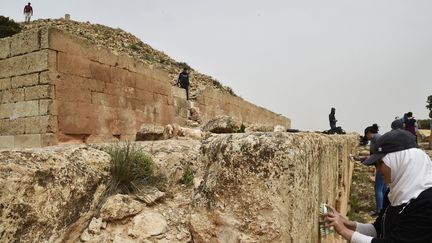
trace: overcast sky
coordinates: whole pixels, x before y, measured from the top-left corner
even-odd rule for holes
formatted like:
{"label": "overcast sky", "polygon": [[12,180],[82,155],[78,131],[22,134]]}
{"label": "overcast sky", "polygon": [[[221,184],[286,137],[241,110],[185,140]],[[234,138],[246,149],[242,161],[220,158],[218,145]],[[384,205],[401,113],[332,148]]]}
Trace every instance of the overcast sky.
{"label": "overcast sky", "polygon": [[[335,107],[338,124],[348,131],[362,132],[367,125],[377,122],[383,132],[389,130],[391,121],[395,117],[411,110],[417,118],[427,118],[428,112],[425,107],[427,96],[432,94],[432,1],[428,0],[318,0],[314,1],[302,0],[293,1],[289,0],[146,0],[124,1],[77,0],[69,1],[39,0],[31,2],[34,9],[33,19],[44,18],[58,18],[69,12],[73,20],[88,21],[126,30],[157,49],[163,51],[178,61],[185,61],[196,70],[214,77],[226,85],[232,87],[237,94],[249,101],[291,118],[293,128],[305,130],[324,130],[329,128],[328,117],[331,107]],[[22,10],[27,1],[1,0],[0,14],[23,22]]]}

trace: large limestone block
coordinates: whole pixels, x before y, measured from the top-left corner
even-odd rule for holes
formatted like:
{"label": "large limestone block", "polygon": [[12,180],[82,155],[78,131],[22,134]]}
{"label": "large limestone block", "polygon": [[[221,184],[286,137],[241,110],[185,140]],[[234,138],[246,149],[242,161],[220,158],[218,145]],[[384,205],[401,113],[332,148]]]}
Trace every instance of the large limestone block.
{"label": "large limestone block", "polygon": [[38,50],[40,47],[40,30],[38,29],[34,29],[36,30],[32,30],[24,31],[11,37],[11,55],[14,56],[26,53],[29,53]]}
{"label": "large limestone block", "polygon": [[64,147],[60,148],[5,151],[0,151],[0,202],[2,206],[0,217],[1,224],[0,233],[3,242],[12,242],[16,241],[27,242],[52,242],[56,239],[61,238],[65,228],[76,221],[83,214],[94,207],[93,202],[102,192],[97,190],[106,176],[109,163],[109,155],[101,151],[84,147],[73,148]]}
{"label": "large limestone block", "polygon": [[0,60],[0,78],[7,77],[16,76],[20,75],[48,70],[49,64],[51,64],[51,59],[55,57],[55,53],[54,53],[49,50],[43,50],[34,52],[23,55],[13,57],[6,59]]}
{"label": "large limestone block", "polygon": [[136,137],[136,141],[143,141],[160,140],[164,139],[164,130],[165,128],[163,126],[151,124],[143,124],[138,132],[137,131]]}
{"label": "large limestone block", "polygon": [[[201,150],[204,162],[203,168],[205,175],[194,197],[195,205],[202,210],[206,209],[210,214],[208,223],[214,225],[215,229],[210,235],[217,235],[222,230],[220,220],[213,220],[223,214],[237,222],[231,226],[231,232],[241,231],[243,236],[261,242],[319,242],[318,227],[319,203],[324,200],[346,213],[347,198],[343,198],[350,189],[345,187],[350,181],[348,155],[354,151],[357,144],[357,136],[325,136],[320,134],[308,133],[289,134],[285,133],[254,133],[245,134],[215,135],[204,141]],[[209,235],[207,233],[194,232],[194,235]],[[203,230],[211,230],[208,226]],[[199,232],[199,226],[194,228]],[[328,188],[329,192],[322,188]]]}
{"label": "large limestone block", "polygon": [[38,84],[39,80],[39,75],[38,73],[34,73],[32,74],[14,77],[12,79],[12,83],[11,81],[12,88],[19,88],[29,86],[33,86]]}
{"label": "large limestone block", "polygon": [[227,116],[219,116],[213,119],[212,119],[206,123],[203,127],[203,131],[215,133],[231,133],[235,132],[235,130],[239,128],[239,126],[237,122],[231,117]]}

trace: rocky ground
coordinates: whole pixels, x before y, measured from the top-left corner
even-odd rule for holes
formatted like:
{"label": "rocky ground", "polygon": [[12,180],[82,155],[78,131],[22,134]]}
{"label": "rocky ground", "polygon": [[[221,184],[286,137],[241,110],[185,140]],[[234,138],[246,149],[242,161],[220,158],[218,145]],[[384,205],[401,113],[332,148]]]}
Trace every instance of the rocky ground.
{"label": "rocky ground", "polygon": [[54,27],[81,37],[96,45],[106,47],[112,50],[114,53],[125,54],[143,62],[156,67],[168,71],[172,85],[176,85],[178,75],[185,66],[190,69],[191,82],[190,87],[191,97],[194,98],[199,91],[211,86],[234,95],[232,89],[223,85],[218,81],[212,77],[202,74],[190,67],[185,62],[178,62],[162,52],[154,49],[133,35],[119,28],[113,28],[97,24],[92,24],[88,22],[67,21],[63,19],[39,19],[23,26],[25,30],[46,27]]}
{"label": "rocky ground", "polygon": [[[356,162],[354,168],[351,190],[350,199],[350,205],[351,209],[348,214],[349,218],[357,221],[365,223],[374,221],[374,218],[369,215],[369,212],[373,211],[375,207],[374,184],[374,178],[375,172],[374,167],[363,166],[360,162]],[[368,147],[364,147],[360,146],[358,149],[359,155],[363,155],[368,154]],[[420,148],[424,149],[427,154],[432,158],[432,150],[426,150],[427,144],[419,144]]]}

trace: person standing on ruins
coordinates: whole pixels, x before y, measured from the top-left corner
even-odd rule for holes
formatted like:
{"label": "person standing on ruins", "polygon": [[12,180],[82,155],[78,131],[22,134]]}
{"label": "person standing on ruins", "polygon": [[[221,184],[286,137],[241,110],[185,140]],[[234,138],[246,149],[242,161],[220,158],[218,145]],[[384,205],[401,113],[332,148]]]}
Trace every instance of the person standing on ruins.
{"label": "person standing on ruins", "polygon": [[416,136],[416,120],[413,116],[412,112],[408,112],[405,121],[404,119],[405,130],[406,130],[410,132],[414,135]]}
{"label": "person standing on ruins", "polygon": [[179,75],[177,82],[180,86],[182,88],[186,90],[186,96],[188,101],[189,99],[189,75],[186,68],[184,68],[182,72]]}
{"label": "person standing on ruins", "polygon": [[31,5],[30,1],[24,8],[23,12],[25,16],[25,23],[29,23],[32,15],[33,15],[33,10],[31,6]]}
{"label": "person standing on ruins", "polygon": [[337,121],[335,117],[335,108],[331,108],[331,113],[329,115],[329,121],[331,130],[335,130],[336,128],[336,123]]}

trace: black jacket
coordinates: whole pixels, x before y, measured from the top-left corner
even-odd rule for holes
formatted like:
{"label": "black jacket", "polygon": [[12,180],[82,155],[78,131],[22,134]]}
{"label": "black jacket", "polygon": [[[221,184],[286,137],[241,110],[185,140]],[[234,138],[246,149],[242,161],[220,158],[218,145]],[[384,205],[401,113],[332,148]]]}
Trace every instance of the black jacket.
{"label": "black jacket", "polygon": [[180,73],[178,78],[178,82],[182,88],[187,88],[189,85],[189,74],[186,72],[184,71]]}
{"label": "black jacket", "polygon": [[432,188],[429,188],[421,193],[417,198],[399,206],[391,206],[387,197],[388,191],[386,195],[384,203],[384,208],[377,219],[373,224],[377,232],[378,238],[373,238],[372,243],[404,243],[408,242],[413,243],[432,243]]}

